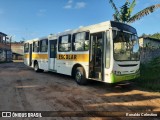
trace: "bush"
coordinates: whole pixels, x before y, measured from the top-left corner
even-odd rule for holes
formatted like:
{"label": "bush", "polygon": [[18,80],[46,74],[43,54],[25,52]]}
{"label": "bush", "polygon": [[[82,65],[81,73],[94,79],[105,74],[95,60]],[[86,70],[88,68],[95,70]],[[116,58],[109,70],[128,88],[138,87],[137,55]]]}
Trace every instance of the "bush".
{"label": "bush", "polygon": [[140,68],[141,74],[140,78],[137,80],[135,81],[137,81],[137,85],[143,88],[150,90],[156,91],[160,91],[160,57],[154,59],[148,63],[144,64],[141,64]]}

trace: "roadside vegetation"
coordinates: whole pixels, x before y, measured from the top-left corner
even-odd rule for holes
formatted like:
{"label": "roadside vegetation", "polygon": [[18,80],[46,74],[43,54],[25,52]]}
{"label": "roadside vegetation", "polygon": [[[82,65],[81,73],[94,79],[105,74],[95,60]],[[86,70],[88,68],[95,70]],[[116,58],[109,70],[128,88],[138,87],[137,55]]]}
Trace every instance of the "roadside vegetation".
{"label": "roadside vegetation", "polygon": [[144,64],[141,64],[140,71],[141,71],[141,75],[139,79],[137,80],[136,81],[137,86],[141,87],[141,88],[149,90],[154,91],[160,92],[160,57],[154,59],[148,63]]}
{"label": "roadside vegetation", "polygon": [[141,37],[146,37],[158,39],[160,40],[160,33],[156,32],[158,33],[151,34],[147,34],[143,33]]}
{"label": "roadside vegetation", "polygon": [[146,16],[152,13],[157,9],[160,8],[160,4],[157,4],[147,7],[144,9],[133,15],[132,14],[136,5],[137,0],[136,2],[136,0],[132,0],[132,2],[129,1],[131,0],[126,0],[126,1],[122,7],[120,7],[120,9],[117,8],[115,3],[114,0],[109,0],[109,2],[114,10],[116,12],[112,15],[114,16],[114,20],[119,22],[128,23],[132,23],[138,20],[139,20],[145,16]]}

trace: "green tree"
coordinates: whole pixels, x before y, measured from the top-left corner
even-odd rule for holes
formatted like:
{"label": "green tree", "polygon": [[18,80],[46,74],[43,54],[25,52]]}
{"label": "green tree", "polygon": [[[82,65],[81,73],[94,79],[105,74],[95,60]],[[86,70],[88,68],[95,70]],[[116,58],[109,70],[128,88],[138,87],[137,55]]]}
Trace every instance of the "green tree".
{"label": "green tree", "polygon": [[156,33],[152,35],[151,38],[160,39],[160,33]]}
{"label": "green tree", "polygon": [[140,36],[142,37],[146,37],[158,39],[160,40],[160,33],[156,32],[158,33],[150,34],[146,34],[144,33]]}
{"label": "green tree", "polygon": [[135,21],[140,19],[145,16],[153,12],[158,8],[160,8],[160,4],[156,4],[148,7],[144,9],[133,15],[131,15],[133,11],[136,4],[136,0],[133,0],[131,4],[129,1],[130,0],[126,0],[125,4],[120,8],[120,9],[119,11],[115,4],[113,0],[109,0],[109,2],[112,6],[115,11],[114,15],[113,13],[114,19],[116,21],[126,23],[130,23],[135,22]]}

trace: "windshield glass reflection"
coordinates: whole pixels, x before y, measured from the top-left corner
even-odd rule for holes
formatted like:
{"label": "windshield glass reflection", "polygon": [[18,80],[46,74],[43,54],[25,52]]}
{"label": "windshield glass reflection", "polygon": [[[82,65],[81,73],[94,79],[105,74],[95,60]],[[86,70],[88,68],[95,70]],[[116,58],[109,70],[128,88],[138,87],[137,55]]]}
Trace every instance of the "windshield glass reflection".
{"label": "windshield glass reflection", "polygon": [[123,60],[131,61],[132,60],[137,60],[141,59],[139,57],[139,48],[138,37],[135,35],[127,33],[121,31],[117,31],[113,30],[113,37],[114,53],[114,59],[118,61],[118,60],[122,61]]}

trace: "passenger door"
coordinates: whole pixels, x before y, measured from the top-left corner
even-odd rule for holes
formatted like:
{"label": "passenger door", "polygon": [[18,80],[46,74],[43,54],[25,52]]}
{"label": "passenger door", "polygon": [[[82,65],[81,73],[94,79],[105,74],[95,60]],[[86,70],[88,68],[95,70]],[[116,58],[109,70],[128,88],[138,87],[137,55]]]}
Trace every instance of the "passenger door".
{"label": "passenger door", "polygon": [[57,55],[57,39],[53,40],[50,40],[49,43],[49,70],[55,70],[56,68],[55,67]]}
{"label": "passenger door", "polygon": [[29,66],[33,65],[32,64],[32,44],[29,44]]}
{"label": "passenger door", "polygon": [[103,64],[104,66],[103,62],[104,64],[103,59],[103,55],[104,51],[103,53],[104,49],[103,51],[104,47],[103,48],[104,40],[104,32],[100,32],[92,34],[91,33],[90,46],[91,46],[90,49],[90,53],[89,68],[89,77],[97,80],[101,80],[99,81],[103,80]]}

